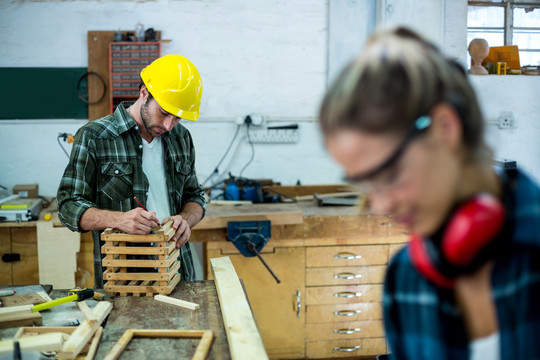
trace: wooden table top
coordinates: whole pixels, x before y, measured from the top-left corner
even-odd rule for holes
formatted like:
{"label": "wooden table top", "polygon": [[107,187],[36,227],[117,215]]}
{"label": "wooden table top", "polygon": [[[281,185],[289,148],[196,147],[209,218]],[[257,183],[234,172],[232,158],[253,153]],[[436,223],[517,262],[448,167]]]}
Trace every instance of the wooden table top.
{"label": "wooden table top", "polygon": [[[181,281],[173,292],[169,296],[200,304],[200,310],[191,310],[155,300],[151,297],[116,297],[112,303],[114,307],[103,324],[104,330],[95,359],[103,359],[124,333],[128,329],[167,329],[214,330],[215,336],[207,359],[222,360],[227,360],[231,359],[217,292],[213,280],[187,282]],[[133,338],[124,350],[119,359],[191,359],[199,343],[200,339],[169,338]],[[42,312],[44,326],[57,326],[66,325],[76,319],[85,319],[74,301],[54,307],[49,310]],[[11,338],[18,328],[0,329],[0,338],[5,339]],[[53,290],[50,295],[53,299],[67,295],[67,290]],[[92,299],[87,301],[92,309],[97,302]]]}

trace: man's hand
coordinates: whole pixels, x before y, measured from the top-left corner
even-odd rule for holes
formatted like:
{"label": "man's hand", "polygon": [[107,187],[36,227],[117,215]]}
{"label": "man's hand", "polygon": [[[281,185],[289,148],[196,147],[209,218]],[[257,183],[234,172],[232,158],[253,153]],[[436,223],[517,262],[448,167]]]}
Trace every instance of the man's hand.
{"label": "man's hand", "polygon": [[136,208],[124,213],[121,213],[114,227],[125,232],[129,234],[149,234],[153,228],[159,226],[159,222],[154,211],[146,211],[141,208]]}
{"label": "man's hand", "polygon": [[163,225],[169,221],[173,220],[172,228],[176,230],[175,234],[172,239],[176,242],[176,248],[179,248],[185,244],[189,240],[191,233],[191,229],[187,221],[183,217],[182,215],[176,215],[174,216],[168,217],[162,220],[161,225]]}

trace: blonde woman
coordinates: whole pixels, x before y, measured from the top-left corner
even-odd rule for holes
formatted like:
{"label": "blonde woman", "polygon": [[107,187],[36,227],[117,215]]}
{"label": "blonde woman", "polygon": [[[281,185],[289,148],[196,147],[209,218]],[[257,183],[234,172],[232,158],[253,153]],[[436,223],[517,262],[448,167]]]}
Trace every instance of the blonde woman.
{"label": "blonde woman", "polygon": [[400,28],[376,33],[358,57],[341,74],[327,92],[320,111],[321,127],[328,151],[343,168],[347,178],[366,191],[373,212],[393,214],[394,220],[410,229],[411,242],[391,260],[386,278],[383,303],[385,326],[393,359],[540,359],[540,344],[537,339],[540,329],[540,188],[522,171],[497,173],[492,166],[492,153],[483,141],[483,120],[476,97],[463,69],[453,61],[445,58],[437,48],[409,30]]}

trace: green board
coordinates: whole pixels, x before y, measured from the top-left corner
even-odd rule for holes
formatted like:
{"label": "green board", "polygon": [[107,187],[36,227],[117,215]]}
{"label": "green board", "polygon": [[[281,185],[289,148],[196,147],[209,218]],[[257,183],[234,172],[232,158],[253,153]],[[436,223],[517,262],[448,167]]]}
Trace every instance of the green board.
{"label": "green board", "polygon": [[[79,78],[87,72],[87,68],[0,68],[0,78],[2,82],[0,89],[0,119],[88,119],[88,105],[78,98],[77,85]],[[81,89],[86,97],[86,78],[81,84]]]}

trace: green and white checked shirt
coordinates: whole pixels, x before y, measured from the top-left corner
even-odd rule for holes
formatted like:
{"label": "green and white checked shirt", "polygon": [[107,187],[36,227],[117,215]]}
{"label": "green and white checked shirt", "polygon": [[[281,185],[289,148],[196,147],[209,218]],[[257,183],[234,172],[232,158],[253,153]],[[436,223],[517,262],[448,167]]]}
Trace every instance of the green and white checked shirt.
{"label": "green and white checked shirt", "polygon": [[[78,225],[82,214],[90,207],[115,211],[129,211],[139,205],[133,200],[134,196],[146,204],[149,184],[142,167],[142,140],[136,123],[126,110],[133,102],[124,102],[119,105],[113,114],[87,124],[80,128],[76,134],[69,162],[62,178],[57,195],[59,218],[64,225],[73,231],[84,232]],[[191,136],[186,128],[179,124],[169,132],[162,135],[165,156],[164,161],[165,173],[168,190],[168,200],[172,214],[179,214],[186,202],[195,202],[205,210],[204,190],[198,181],[195,170],[195,152]],[[180,258],[182,279],[190,281],[196,279],[189,242],[181,248]],[[94,287],[103,289],[103,284],[99,236],[101,231],[93,231],[95,280]]]}

